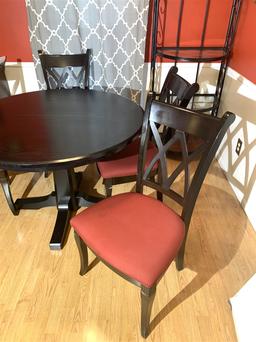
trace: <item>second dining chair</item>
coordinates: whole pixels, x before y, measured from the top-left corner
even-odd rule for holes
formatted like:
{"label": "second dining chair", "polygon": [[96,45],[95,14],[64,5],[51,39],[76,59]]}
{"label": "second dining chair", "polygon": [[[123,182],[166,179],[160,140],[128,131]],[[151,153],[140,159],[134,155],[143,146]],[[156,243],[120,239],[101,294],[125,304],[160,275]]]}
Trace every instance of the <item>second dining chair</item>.
{"label": "second dining chair", "polygon": [[[235,118],[234,114],[226,112],[222,118],[210,116],[157,101],[148,101],[143,126],[140,147],[136,193],[124,193],[107,198],[73,217],[71,223],[75,231],[75,237],[80,256],[81,264],[80,274],[84,275],[88,270],[88,264],[87,245],[94,254],[115,272],[141,288],[141,333],[143,337],[147,337],[150,330],[150,315],[157,285],[171,263],[176,258],[176,265],[178,270],[183,268],[185,246],[192,213],[201,187],[211,163],[222,140],[228,128]],[[152,197],[143,194],[143,187],[159,192],[175,201],[182,208],[178,213],[162,202]],[[175,168],[169,165],[172,161],[166,159],[166,153],[169,147],[177,141],[181,145],[182,159]],[[188,151],[186,133],[199,137],[201,143],[190,155]],[[148,144],[152,135],[156,143],[157,151],[145,169]],[[158,129],[159,124],[173,129],[174,133],[170,140],[164,143]],[[157,162],[160,166],[157,177],[151,178],[151,170]]]}
{"label": "second dining chair", "polygon": [[45,53],[41,50],[38,51],[44,77],[46,83],[47,89],[68,89],[78,87],[85,89],[89,88],[89,75],[90,61],[91,49],[87,49],[86,53],[76,54],[49,54]]}
{"label": "second dining chair", "polygon": [[[48,90],[61,89],[70,89],[75,87],[85,89],[89,89],[89,76],[91,52],[91,49],[87,49],[86,53],[76,54],[48,54],[41,50],[38,50],[38,53],[44,77],[46,85]],[[45,177],[48,177],[49,171],[45,172]]]}
{"label": "second dining chair", "polygon": [[[139,145],[139,137],[133,140],[124,150],[118,153],[112,158],[109,160],[103,161],[99,161],[97,165],[99,172],[103,179],[103,184],[104,184],[107,197],[111,196],[112,192],[112,185],[124,183],[136,180],[137,170],[137,165]],[[169,103],[186,108],[191,99],[199,89],[199,85],[196,83],[191,84],[177,73],[179,69],[175,66],[170,68],[163,85],[160,94],[153,94],[153,97],[158,99],[163,102]],[[148,160],[151,157],[155,150],[154,144],[150,143],[148,150]]]}

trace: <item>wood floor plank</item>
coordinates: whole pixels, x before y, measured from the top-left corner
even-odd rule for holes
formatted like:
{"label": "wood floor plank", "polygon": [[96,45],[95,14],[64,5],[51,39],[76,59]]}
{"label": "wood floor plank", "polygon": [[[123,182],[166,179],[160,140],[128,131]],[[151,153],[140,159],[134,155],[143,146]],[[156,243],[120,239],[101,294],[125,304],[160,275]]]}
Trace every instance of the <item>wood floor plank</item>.
{"label": "wood floor plank", "polygon": [[[140,319],[140,296],[139,289],[116,275],[100,262],[83,277],[79,276],[79,258],[72,232],[63,251],[50,251],[48,246],[56,216],[56,208],[47,208],[36,211],[29,210],[23,211],[16,218],[11,214],[1,190],[0,200],[0,341],[6,342],[19,341],[40,341],[139,342],[144,340],[140,335],[139,325]],[[256,234],[231,189],[217,163],[214,162],[202,188],[192,219],[185,257],[185,269],[178,273],[173,263],[159,284],[152,312],[151,324],[152,332],[146,341],[153,342],[193,342],[237,341],[230,306],[228,301],[256,271]],[[14,195],[18,196],[31,190],[30,195],[45,194],[52,189],[52,175],[46,179],[41,175],[28,173],[15,176],[12,185]],[[86,171],[87,180],[94,180],[95,186],[94,191],[104,192],[101,181],[92,175],[96,170],[90,166]],[[113,194],[134,189],[134,182],[124,185],[114,186]],[[95,258],[91,252],[88,257],[92,262]]]}

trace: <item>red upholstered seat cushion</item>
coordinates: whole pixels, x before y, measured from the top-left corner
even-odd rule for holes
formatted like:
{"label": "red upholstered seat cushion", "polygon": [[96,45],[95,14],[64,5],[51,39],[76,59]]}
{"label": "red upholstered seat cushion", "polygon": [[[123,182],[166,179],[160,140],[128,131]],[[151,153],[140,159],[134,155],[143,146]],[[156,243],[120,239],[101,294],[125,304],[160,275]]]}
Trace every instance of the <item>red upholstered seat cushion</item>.
{"label": "red upholstered seat cushion", "polygon": [[157,281],[175,257],[178,251],[184,237],[184,224],[181,218],[173,211],[160,201],[144,195],[136,193],[125,193],[108,198],[83,211],[76,216],[72,218],[71,223],[77,233],[92,250],[101,258],[118,270],[136,280],[145,286],[150,287]]}
{"label": "red upholstered seat cushion", "polygon": [[[113,156],[113,159],[106,161],[102,161],[97,163],[101,176],[106,179],[118,177],[132,176],[137,174],[137,166],[139,149],[140,143],[140,138],[136,138],[132,143],[128,144],[126,148],[122,151]],[[157,150],[155,146],[152,142],[149,142],[149,145],[147,153],[147,158],[145,167],[147,167],[155,154],[156,154]]]}

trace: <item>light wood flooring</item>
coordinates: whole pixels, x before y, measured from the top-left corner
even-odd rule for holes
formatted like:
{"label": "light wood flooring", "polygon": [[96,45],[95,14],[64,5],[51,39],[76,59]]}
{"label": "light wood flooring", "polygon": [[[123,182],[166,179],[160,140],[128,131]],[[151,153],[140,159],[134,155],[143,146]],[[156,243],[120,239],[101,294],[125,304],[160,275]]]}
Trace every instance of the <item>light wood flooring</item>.
{"label": "light wood flooring", "polygon": [[[63,251],[50,251],[48,245],[55,220],[56,208],[47,208],[35,211],[23,210],[17,218],[10,213],[1,190],[0,191],[0,341],[8,342],[15,341],[42,341],[135,342],[144,340],[140,335],[140,292],[137,287],[127,282],[99,263],[84,277],[79,276],[79,258],[72,232]],[[153,307],[151,319],[152,332],[146,341],[165,342],[218,342],[237,341],[230,306],[228,301],[256,271],[256,235],[233,193],[216,161],[209,172],[201,191],[193,216],[186,251],[184,271],[177,272],[173,263],[159,283]],[[52,177],[45,179],[43,175],[28,173],[16,175],[12,184],[14,196],[19,196],[31,188],[30,195],[48,193],[52,188]],[[114,194],[133,189],[133,184],[114,186]],[[93,179],[93,166],[87,173],[87,179]],[[99,192],[104,192],[100,179],[96,185]],[[90,253],[90,260],[94,260],[94,256]]]}

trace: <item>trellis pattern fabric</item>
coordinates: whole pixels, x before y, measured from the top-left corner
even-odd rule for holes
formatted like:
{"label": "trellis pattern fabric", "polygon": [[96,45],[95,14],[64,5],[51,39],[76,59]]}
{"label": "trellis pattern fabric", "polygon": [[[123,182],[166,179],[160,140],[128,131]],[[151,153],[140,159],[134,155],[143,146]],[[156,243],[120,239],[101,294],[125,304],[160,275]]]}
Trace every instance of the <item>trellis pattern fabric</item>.
{"label": "trellis pattern fabric", "polygon": [[90,88],[113,92],[130,98],[139,103],[143,84],[144,56],[149,0],[26,0],[26,4],[28,16],[31,46],[40,88],[46,88],[37,51],[42,49],[45,53],[54,54],[71,54],[85,52],[88,47],[92,49],[90,80]]}

